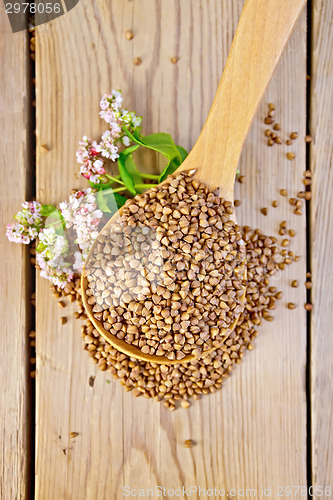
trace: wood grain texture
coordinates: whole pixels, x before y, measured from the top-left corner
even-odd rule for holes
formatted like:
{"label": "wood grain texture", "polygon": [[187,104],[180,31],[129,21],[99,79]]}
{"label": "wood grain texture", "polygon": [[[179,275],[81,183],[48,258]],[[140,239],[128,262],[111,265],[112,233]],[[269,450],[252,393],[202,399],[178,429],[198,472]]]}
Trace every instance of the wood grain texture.
{"label": "wood grain texture", "polygon": [[333,174],[332,170],[333,154],[333,141],[331,132],[333,124],[332,112],[333,102],[333,64],[332,60],[333,40],[332,26],[333,18],[333,6],[331,2],[315,0],[313,4],[312,23],[312,58],[310,131],[314,138],[310,152],[311,164],[314,180],[311,207],[311,243],[313,284],[312,299],[314,305],[311,324],[311,397],[312,419],[312,461],[313,483],[317,486],[333,486],[333,457],[332,446],[333,440],[332,417],[333,387],[332,368],[333,346],[332,332],[333,310],[333,287],[331,278],[333,238],[333,217],[332,208]]}
{"label": "wood grain texture", "polygon": [[28,325],[27,325],[29,302],[26,286],[28,259],[27,248],[9,242],[5,236],[4,225],[12,221],[12,217],[21,207],[21,203],[29,196],[28,189],[30,183],[29,174],[28,125],[29,112],[28,107],[28,70],[27,34],[22,32],[13,34],[3,4],[0,4],[0,66],[2,70],[0,82],[0,129],[1,133],[0,152],[2,164],[2,178],[0,186],[1,212],[0,253],[0,273],[2,280],[0,295],[0,314],[2,325],[0,340],[0,436],[0,499],[13,500],[27,498],[29,466],[28,413]]}
{"label": "wood grain texture", "polygon": [[[58,317],[63,314],[49,296],[45,281],[38,279],[37,308],[37,431],[36,498],[88,500],[122,498],[123,485],[145,488],[163,485],[169,488],[194,485],[209,488],[257,488],[294,484],[306,484],[306,416],[305,383],[306,320],[303,307],[287,312],[286,301],[294,301],[300,306],[305,300],[304,290],[290,288],[290,279],[304,280],[305,262],[304,258],[285,272],[276,285],[284,291],[283,304],[279,305],[276,321],[262,327],[255,351],[247,356],[220,392],[194,403],[190,409],[171,412],[153,401],[135,399],[114,381],[107,385],[108,374],[98,372],[82,349],[78,322],[72,320],[60,328]],[[122,88],[126,106],[144,116],[143,128],[145,133],[163,131],[171,133],[177,142],[188,148],[192,147],[204,123],[217,88],[244,1],[215,0],[210,2],[137,0],[130,2],[81,0],[78,6],[65,16],[37,29],[37,112],[38,144],[49,144],[50,152],[38,156],[38,197],[44,202],[58,202],[68,196],[71,188],[85,185],[84,179],[76,179],[75,149],[78,141],[83,134],[94,136],[104,130],[98,115],[98,102],[101,95],[113,88]],[[302,14],[258,112],[242,155],[241,169],[248,182],[237,186],[237,197],[243,200],[237,215],[239,221],[274,233],[282,219],[287,219],[298,232],[292,247],[305,256],[305,217],[292,214],[287,199],[279,197],[278,190],[285,186],[294,196],[301,188],[301,174],[305,167],[305,147],[303,141],[295,141],[293,148],[298,158],[293,163],[285,159],[286,146],[268,148],[263,134],[266,127],[263,123],[267,102],[274,102],[286,136],[296,128],[302,137],[305,132],[306,18]],[[269,208],[269,218],[260,214],[260,206],[270,206],[272,199],[280,199],[280,208]],[[184,439],[194,439],[198,443],[193,449],[184,449]],[[133,30],[134,38],[129,42],[124,35],[126,29]],[[93,389],[87,384],[90,375],[97,376]],[[134,56],[143,59],[140,67],[132,64]],[[179,56],[178,64],[171,64],[171,56]],[[80,433],[74,440],[69,435],[71,431]]]}

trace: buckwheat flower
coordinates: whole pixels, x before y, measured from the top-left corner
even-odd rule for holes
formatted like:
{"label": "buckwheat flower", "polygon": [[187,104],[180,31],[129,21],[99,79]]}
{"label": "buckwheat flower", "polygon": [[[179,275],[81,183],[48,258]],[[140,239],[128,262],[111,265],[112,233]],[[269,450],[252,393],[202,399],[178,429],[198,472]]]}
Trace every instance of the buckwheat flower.
{"label": "buckwheat flower", "polygon": [[89,180],[94,183],[99,183],[100,181],[99,176],[105,173],[104,165],[104,161],[101,157],[97,142],[92,140],[85,135],[79,143],[79,148],[76,153],[77,160],[80,165],[80,172],[83,176]]}
{"label": "buckwheat flower", "polygon": [[73,280],[74,273],[70,268],[68,263],[65,263],[62,258],[58,258],[56,262],[48,260],[45,255],[38,253],[36,255],[36,261],[37,265],[40,269],[40,273],[41,277],[47,279],[60,288],[64,288],[67,283]]}
{"label": "buckwheat flower", "polygon": [[127,130],[133,134],[140,125],[143,117],[137,116],[134,112],[130,112],[123,108],[122,113],[122,114],[120,119],[123,125],[123,132],[120,137],[120,142],[127,148],[130,144],[130,140],[128,136],[126,134],[126,130]]}
{"label": "buckwheat flower", "polygon": [[100,110],[101,108],[100,116],[105,119],[105,112],[111,112],[115,114],[119,114],[120,112],[123,100],[122,94],[120,90],[112,90],[111,94],[109,94],[105,93],[102,98],[100,102]]}
{"label": "buckwheat flower", "polygon": [[40,252],[45,253],[48,259],[55,259],[64,254],[68,252],[69,246],[68,241],[65,236],[57,234],[54,226],[50,226],[52,227],[47,227],[43,228],[39,235],[39,243],[46,247]]}
{"label": "buckwheat flower", "polygon": [[6,235],[11,242],[28,244],[36,238],[40,229],[42,223],[41,208],[41,204],[35,201],[31,202],[25,201],[22,205],[22,210],[18,212],[13,218],[18,222],[14,224],[8,224],[6,227]]}
{"label": "buckwheat flower", "polygon": [[9,241],[11,242],[18,243],[29,244],[32,239],[27,232],[26,227],[21,224],[15,223],[17,224],[7,224],[6,229],[6,235]]}
{"label": "buckwheat flower", "polygon": [[123,98],[120,91],[113,90],[111,94],[104,94],[100,102],[100,109],[101,107],[100,115],[109,125],[112,137],[113,137],[115,142],[118,140],[126,146],[129,145],[130,141],[126,135],[124,128],[125,126],[132,134],[136,128],[141,124],[142,118],[122,107]]}
{"label": "buckwheat flower", "polygon": [[109,124],[110,126],[110,133],[114,141],[115,141],[119,140],[122,134],[122,129],[120,120],[118,121],[114,121]]}
{"label": "buckwheat flower", "polygon": [[38,234],[39,234],[36,228],[34,227],[29,227],[28,230],[28,236],[29,236],[31,241],[32,241],[37,238]]}
{"label": "buckwheat flower", "polygon": [[30,202],[26,201],[22,203],[23,210],[20,211],[13,217],[21,223],[31,226],[36,226],[40,225],[42,221],[41,210],[41,203],[34,201]]}
{"label": "buckwheat flower", "polygon": [[142,121],[142,117],[138,116],[133,112],[130,112],[125,109],[122,110],[121,121],[124,123],[132,130],[140,126],[140,125]]}
{"label": "buckwheat flower", "polygon": [[122,139],[122,142],[126,148],[127,147],[130,145],[130,140],[128,136],[126,135],[124,135]]}
{"label": "buckwheat flower", "polygon": [[77,250],[74,254],[74,261],[73,268],[79,272],[81,272],[83,268],[83,266],[85,259],[82,253],[78,251]]}
{"label": "buckwheat flower", "polygon": [[103,134],[101,138],[101,141],[97,147],[97,151],[99,151],[103,157],[104,157],[113,161],[117,161],[116,160],[119,156],[118,151],[118,147],[115,142],[115,138],[110,130],[106,130]]}
{"label": "buckwheat flower", "polygon": [[60,209],[67,229],[73,228],[76,234],[75,242],[78,246],[82,255],[81,264],[78,256],[75,257],[75,269],[82,270],[82,264],[86,257],[90,249],[92,244],[98,235],[98,227],[103,214],[103,212],[98,209],[95,193],[91,188],[89,188],[83,191],[79,191],[69,197],[69,201],[60,203]]}
{"label": "buckwheat flower", "polygon": [[103,160],[99,159],[98,159],[93,162],[93,168],[96,173],[100,175],[105,173],[104,166],[103,168],[104,163]]}
{"label": "buckwheat flower", "polygon": [[65,261],[64,258],[69,253],[69,242],[65,236],[57,234],[54,226],[44,228],[39,234],[39,244],[37,247],[36,258],[36,262],[40,270],[40,275],[49,280],[54,284],[62,288],[70,281],[73,279],[73,273],[70,263]]}

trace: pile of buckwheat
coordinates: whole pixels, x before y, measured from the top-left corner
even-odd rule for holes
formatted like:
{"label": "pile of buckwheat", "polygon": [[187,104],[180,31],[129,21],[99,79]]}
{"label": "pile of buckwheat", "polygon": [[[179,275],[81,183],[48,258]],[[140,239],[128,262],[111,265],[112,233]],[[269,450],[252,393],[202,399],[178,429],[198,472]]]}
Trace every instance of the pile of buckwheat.
{"label": "pile of buckwheat", "polygon": [[257,335],[259,326],[263,320],[272,321],[271,311],[276,307],[275,302],[283,296],[274,286],[270,286],[270,279],[280,268],[280,264],[287,259],[285,249],[280,249],[276,245],[276,238],[264,235],[259,229],[253,230],[246,226],[240,230],[245,244],[247,275],[247,284],[244,309],[240,316],[237,326],[224,343],[220,347],[198,359],[169,366],[141,361],[121,353],[105,341],[88,319],[82,327],[81,332],[85,350],[102,371],[110,371],[115,378],[120,379],[121,384],[136,397],[142,396],[160,401],[172,411],[180,404],[184,408],[188,408],[191,400],[197,400],[200,396],[220,390],[223,382],[232,370],[235,363],[240,363],[245,351],[253,349],[252,341]]}
{"label": "pile of buckwheat", "polygon": [[[239,227],[232,217],[233,211],[232,203],[219,198],[217,190],[212,191],[204,184],[195,179],[194,170],[169,177],[164,183],[126,202],[121,216],[100,235],[85,271],[88,283],[88,302],[96,319],[103,322],[104,328],[119,339],[138,347],[145,354],[164,356],[171,360],[180,360],[189,354],[199,357],[206,351],[220,346],[229,328],[244,310],[245,246]],[[163,384],[165,369],[158,366],[159,381]],[[173,369],[180,377],[184,370],[184,366]],[[123,357],[111,349],[109,353],[119,360]],[[212,385],[209,381],[205,381],[206,389]],[[195,363],[190,369],[197,371]],[[153,392],[152,384],[149,379],[149,386]],[[219,356],[217,351],[212,357]]]}
{"label": "pile of buckwheat", "polygon": [[[178,286],[189,281],[201,290],[202,295],[193,293],[190,297],[199,309],[198,318],[193,314],[194,326],[202,327],[200,312],[205,312],[210,305],[199,301],[212,294],[213,282],[202,280],[187,275],[192,263],[200,266],[205,259],[195,259],[195,255],[202,250],[196,243],[202,243],[208,260],[206,274],[213,270],[214,252],[220,251],[209,240],[215,241],[215,232],[220,235],[221,227],[210,232],[210,224],[200,226],[200,220],[215,220],[216,214],[203,210],[207,219],[194,210],[193,217],[197,224],[197,233],[191,231],[191,224],[184,224],[185,232],[181,238],[177,228],[170,229],[170,213],[163,213],[165,198],[156,196],[159,191],[155,190],[128,202],[125,207],[124,217],[129,221],[124,232],[123,221],[120,229],[109,233],[107,242],[103,236],[97,245],[98,251],[89,270],[97,278],[90,281],[91,306],[106,305],[110,310],[94,311],[95,316],[111,326],[120,323],[115,330],[120,339],[132,334],[127,340],[136,343],[136,331],[124,334],[124,323],[134,318],[139,318],[138,324],[142,327],[145,323],[140,319],[150,317],[150,328],[167,326],[166,333],[172,332],[174,344],[166,345],[177,356],[178,331],[169,330],[167,325],[188,320],[183,314],[185,310],[173,314],[173,302],[189,307],[188,303],[181,303],[190,293],[182,294]],[[202,353],[200,358],[171,365],[151,363],[132,358],[118,351],[105,341],[87,317],[83,306],[79,278],[62,290],[51,287],[54,295],[59,299],[59,306],[64,306],[63,298],[67,296],[79,305],[75,317],[84,320],[81,330],[84,348],[101,371],[111,373],[129,391],[136,397],[141,396],[159,401],[172,411],[179,406],[188,408],[191,401],[220,389],[236,363],[240,363],[246,350],[252,350],[254,338],[263,319],[270,321],[274,319],[271,313],[276,307],[276,302],[283,294],[270,284],[271,277],[301,257],[284,245],[277,246],[277,238],[265,235],[262,231],[245,226],[240,228],[231,221],[232,205],[221,201],[219,205],[215,194],[213,199],[206,187],[202,187],[210,202],[224,207],[219,215],[230,229],[232,242],[223,241],[234,250],[239,249],[243,255],[241,261],[230,259],[233,270],[240,266],[242,271],[230,273],[231,281],[229,291],[235,286],[240,286],[245,267],[246,283],[245,300],[236,302],[242,307],[236,327],[228,337],[209,353]],[[147,282],[154,292],[147,307],[139,303],[146,300]],[[202,346],[212,338],[202,339],[195,329],[190,334]],[[151,223],[144,224],[141,202],[147,209]],[[189,235],[195,236],[186,241],[190,246],[190,252],[185,252],[181,243]],[[208,319],[206,314],[204,325],[208,320],[209,333],[214,327],[215,315]],[[135,311],[125,310],[132,301],[140,305]],[[138,270],[146,269],[144,277],[148,282],[138,280]],[[205,228],[208,238],[197,238],[201,227]],[[172,221],[179,221],[183,215],[191,215],[173,207],[182,215],[178,218],[171,216]],[[192,345],[185,333],[181,353],[187,344]],[[181,200],[173,199],[184,211],[188,212]],[[112,276],[113,286],[105,287],[106,280]],[[162,314],[163,306],[168,306],[170,315]],[[283,235],[287,233],[286,222],[282,221]],[[163,269],[164,263],[172,261],[171,268]],[[134,277],[126,276],[126,272],[132,273],[134,269],[137,273]],[[164,286],[163,294],[157,293],[158,286]],[[213,310],[223,311],[220,303]],[[288,309],[295,308],[296,304],[288,303]],[[161,279],[172,278],[161,285]],[[126,278],[136,280],[126,284]],[[182,252],[182,259],[177,258],[178,252]],[[139,265],[133,264],[133,260],[140,260]],[[294,236],[294,231],[289,230],[289,236]],[[124,262],[127,270],[123,276]],[[174,321],[163,321],[169,317]],[[291,286],[297,286],[295,279]],[[163,231],[156,230],[162,225]],[[132,295],[130,301],[127,293]],[[229,321],[234,317],[230,314]]]}

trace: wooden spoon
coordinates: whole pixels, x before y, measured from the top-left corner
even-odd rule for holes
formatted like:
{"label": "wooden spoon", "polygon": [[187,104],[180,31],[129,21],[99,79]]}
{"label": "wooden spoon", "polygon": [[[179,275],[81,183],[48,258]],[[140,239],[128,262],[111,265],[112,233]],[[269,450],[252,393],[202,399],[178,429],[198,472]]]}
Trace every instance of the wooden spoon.
{"label": "wooden spoon", "polygon": [[[222,77],[208,117],[200,135],[191,152],[177,171],[196,169],[195,177],[212,188],[219,187],[219,193],[222,198],[233,201],[236,169],[243,145],[258,106],[296,21],[307,0],[246,0]],[[85,271],[81,278],[83,302],[89,318],[103,337],[118,350],[128,355],[145,361],[162,364],[171,364],[187,362],[195,357],[189,354],[180,360],[170,360],[164,356],[144,354],[139,348],[119,339],[105,330],[102,323],[93,316],[91,307],[87,302],[86,292],[88,285]],[[101,232],[106,230],[121,214],[121,209],[108,222]],[[226,332],[226,339],[236,325],[237,319]],[[95,243],[87,256],[86,266],[95,248]],[[207,354],[211,349],[203,354]]]}

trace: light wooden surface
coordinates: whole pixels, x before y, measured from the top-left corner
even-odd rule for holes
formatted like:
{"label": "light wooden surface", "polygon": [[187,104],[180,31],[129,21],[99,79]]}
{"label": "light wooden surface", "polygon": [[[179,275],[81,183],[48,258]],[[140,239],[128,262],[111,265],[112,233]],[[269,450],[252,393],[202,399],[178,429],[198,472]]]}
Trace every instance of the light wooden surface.
{"label": "light wooden surface", "polygon": [[29,385],[28,370],[28,311],[30,301],[27,292],[27,267],[28,259],[27,248],[10,243],[5,236],[4,224],[12,221],[12,217],[20,208],[22,203],[29,194],[29,160],[27,140],[29,111],[28,92],[28,84],[27,33],[12,34],[3,2],[0,6],[0,65],[1,69],[0,88],[0,130],[1,136],[0,149],[2,176],[0,187],[1,212],[0,251],[0,274],[2,281],[0,300],[0,314],[2,325],[0,337],[0,483],[0,499],[26,499],[27,495],[30,471],[28,467],[29,456],[28,421],[28,389]]}
{"label": "light wooden surface", "polygon": [[333,63],[332,59],[333,41],[332,23],[333,19],[333,4],[329,2],[314,0],[313,4],[312,55],[310,130],[314,137],[311,147],[311,167],[314,175],[313,198],[311,205],[311,246],[313,283],[312,298],[314,305],[311,326],[311,370],[312,374],[311,395],[313,484],[320,486],[333,486],[333,461],[332,450],[333,440],[332,417],[333,385],[332,367],[333,347],[332,327],[333,317],[332,255],[333,241],[333,176],[332,167],[333,155],[332,120],[333,98]]}
{"label": "light wooden surface", "polygon": [[[303,288],[291,289],[290,279],[304,280],[305,258],[284,273],[276,285],[285,292],[274,322],[262,326],[254,353],[249,353],[220,392],[194,403],[189,411],[179,410],[171,414],[162,406],[149,400],[137,400],[127,393],[105,373],[99,373],[82,349],[78,321],[71,320],[64,326],[59,325],[59,316],[64,314],[50,298],[46,281],[38,278],[37,299],[37,328],[36,499],[70,499],[74,497],[85,500],[122,498],[122,486],[128,485],[134,488],[161,485],[171,488],[194,485],[209,488],[252,488],[285,486],[292,484],[306,485],[306,398],[305,389],[306,319],[303,307],[305,292]],[[65,16],[37,29],[37,115],[38,143],[50,146],[48,154],[38,154],[37,195],[42,202],[57,202],[67,197],[71,188],[84,185],[84,180],[76,178],[75,148],[82,134],[96,135],[104,130],[98,116],[98,102],[101,95],[112,88],[122,88],[126,106],[144,116],[144,132],[164,131],[172,134],[178,143],[188,148],[194,144],[207,115],[218,84],[243,4],[243,0],[205,2],[140,0],[129,2],[81,0],[78,6]],[[243,199],[237,215],[241,223],[258,226],[270,233],[276,232],[280,220],[287,219],[298,230],[293,247],[305,256],[305,217],[292,214],[287,201],[279,196],[278,190],[286,187],[294,196],[301,188],[301,176],[305,166],[305,144],[299,139],[292,147],[298,157],[293,163],[285,159],[286,146],[267,148],[263,133],[266,127],[263,123],[268,101],[276,103],[277,113],[286,135],[295,129],[302,137],[305,133],[306,103],[305,86],[306,64],[306,19],[303,13],[260,107],[242,155],[241,170],[248,180],[244,185],[237,185],[236,197]],[[189,437],[198,444],[189,450],[182,445]],[[132,29],[135,37],[130,42],[124,38],[125,29]],[[290,299],[300,306],[293,311],[287,311],[286,304]],[[133,57],[142,57],[142,66],[133,66]],[[97,375],[93,389],[88,383],[89,375]],[[260,213],[261,206],[269,207],[269,218]],[[280,208],[270,208],[272,199],[279,199]],[[169,61],[174,54],[180,58],[175,66]],[[70,438],[70,432],[79,432],[76,438]]]}

